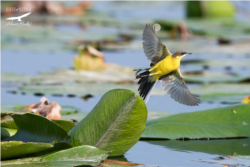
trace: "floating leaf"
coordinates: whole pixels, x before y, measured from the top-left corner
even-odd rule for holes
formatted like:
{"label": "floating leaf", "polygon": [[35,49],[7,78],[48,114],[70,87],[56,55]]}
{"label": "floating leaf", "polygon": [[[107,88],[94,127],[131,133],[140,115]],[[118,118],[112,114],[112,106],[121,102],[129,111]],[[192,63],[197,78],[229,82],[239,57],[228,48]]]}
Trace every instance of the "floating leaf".
{"label": "floating leaf", "polygon": [[68,115],[62,115],[62,119],[65,120],[73,120],[80,121],[85,117],[86,117],[87,114],[88,116],[88,112],[77,112],[79,113]]}
{"label": "floating leaf", "polygon": [[75,126],[75,122],[74,124],[72,120],[51,120],[68,132],[69,131]]}
{"label": "floating leaf", "polygon": [[33,154],[28,155],[28,157],[33,157],[42,156],[53,153],[59,151],[68,149],[73,147],[73,146],[66,142],[61,142],[59,143],[56,141],[53,142],[54,146],[54,147],[51,148],[40,152],[37,152]]}
{"label": "floating leaf", "polygon": [[[68,132],[68,131],[72,129],[75,125],[72,120],[51,120],[54,122],[62,128]],[[9,121],[5,121],[1,122],[1,127],[7,128],[10,129],[18,129],[18,127],[16,125],[14,120],[7,120]]]}
{"label": "floating leaf", "polygon": [[185,81],[188,83],[201,83],[205,84],[212,83],[235,83],[244,82],[248,82],[250,78],[248,74],[242,75],[244,74],[240,75],[234,74],[236,75],[231,74],[228,74],[220,72],[216,71],[218,72],[203,72],[203,74],[201,75],[186,75],[185,77]]}
{"label": "floating leaf", "polygon": [[48,119],[38,115],[28,113],[20,115],[18,114],[12,114],[11,116],[14,120],[18,128],[17,132],[14,136],[4,139],[4,141],[13,141],[34,142],[43,142],[48,143],[52,142],[56,139],[58,142],[65,141],[70,142],[71,138],[64,129],[52,121]]}
{"label": "floating leaf", "polygon": [[79,109],[71,106],[61,106],[61,115],[67,115],[74,114],[78,113]]}
{"label": "floating leaf", "polygon": [[246,96],[246,95],[250,93],[250,85],[248,84],[211,84],[207,85],[203,85],[200,87],[193,87],[191,88],[191,92],[195,94],[199,94],[201,98],[201,101],[223,102],[241,102],[242,98]]}
{"label": "floating leaf", "polygon": [[142,132],[145,128],[145,124],[147,117],[147,110],[144,101],[137,95],[133,92],[129,90],[121,89],[116,89],[110,91],[105,94],[91,112],[69,132],[72,137],[72,142],[73,146],[86,145],[92,145],[103,150],[108,150],[112,151],[111,156],[118,156],[122,155],[134,145],[139,139]]}
{"label": "floating leaf", "polygon": [[15,129],[5,128],[1,127],[1,140],[2,140],[9,137],[14,135],[17,131],[17,129]]}
{"label": "floating leaf", "polygon": [[[4,141],[6,142],[1,142],[1,159],[4,160],[4,159],[13,158],[29,154],[42,151],[48,149],[52,148],[54,146],[48,143],[37,143],[29,142],[25,143],[21,141]],[[3,162],[2,160],[1,164]]]}
{"label": "floating leaf", "polygon": [[16,167],[14,166],[23,167],[38,167],[45,166],[62,167],[77,166],[84,165],[97,166],[104,160],[108,157],[108,151],[104,151],[91,146],[88,146],[84,145],[86,146],[81,146],[68,149],[64,150],[38,157],[26,158],[14,160],[3,161],[1,162],[1,166],[9,166]]}
{"label": "floating leaf", "polygon": [[[142,138],[172,139],[186,138],[190,139],[205,138],[221,138],[244,137],[250,137],[250,130],[249,132],[250,124],[250,104],[244,104],[240,105],[221,108],[212,109],[203,111],[188,113],[177,114],[167,117],[149,121],[147,123],[146,129],[142,134]],[[236,113],[232,112],[232,109],[238,112]]]}
{"label": "floating leaf", "polygon": [[1,122],[1,127],[13,129],[18,129],[18,128],[14,120],[9,120]]}

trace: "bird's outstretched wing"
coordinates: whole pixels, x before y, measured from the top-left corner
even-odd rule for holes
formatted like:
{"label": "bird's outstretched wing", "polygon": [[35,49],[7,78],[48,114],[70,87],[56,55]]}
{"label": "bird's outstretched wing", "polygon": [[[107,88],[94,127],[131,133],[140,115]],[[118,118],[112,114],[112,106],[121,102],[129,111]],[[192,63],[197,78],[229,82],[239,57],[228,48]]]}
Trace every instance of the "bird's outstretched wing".
{"label": "bird's outstretched wing", "polygon": [[145,52],[146,57],[150,60],[151,60],[152,65],[154,65],[158,62],[165,58],[166,56],[171,55],[170,51],[168,49],[160,40],[157,36],[156,37],[155,31],[153,26],[149,24],[146,24],[145,28],[144,28],[142,40],[144,41],[143,44],[144,54]]}
{"label": "bird's outstretched wing", "polygon": [[190,106],[198,106],[198,105],[200,101],[197,95],[193,95],[189,90],[185,83],[185,82],[180,72],[180,69],[178,69],[178,70],[163,76],[159,79],[162,83],[162,88],[166,91],[168,95],[176,101],[182,104]]}

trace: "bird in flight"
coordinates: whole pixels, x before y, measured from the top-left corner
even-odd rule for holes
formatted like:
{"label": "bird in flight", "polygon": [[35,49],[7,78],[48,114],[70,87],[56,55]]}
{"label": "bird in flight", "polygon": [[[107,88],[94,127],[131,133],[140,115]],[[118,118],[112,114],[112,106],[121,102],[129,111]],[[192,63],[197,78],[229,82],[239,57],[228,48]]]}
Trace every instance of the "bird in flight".
{"label": "bird in flight", "polygon": [[20,16],[16,17],[12,17],[5,19],[8,20],[15,20],[22,21],[21,18],[26,17],[32,13],[27,13]]}
{"label": "bird in flight", "polygon": [[182,104],[190,106],[198,106],[200,100],[197,95],[193,95],[189,90],[184,80],[180,71],[180,62],[182,58],[190,53],[183,51],[178,51],[172,55],[168,49],[155,34],[155,30],[153,26],[147,23],[143,32],[143,46],[144,52],[147,58],[151,61],[150,68],[142,69],[136,69],[136,79],[139,79],[138,84],[140,85],[138,90],[140,95],[144,100],[146,104],[150,96],[150,94],[156,83],[159,79],[162,83],[162,88],[166,91],[168,95],[176,101]]}

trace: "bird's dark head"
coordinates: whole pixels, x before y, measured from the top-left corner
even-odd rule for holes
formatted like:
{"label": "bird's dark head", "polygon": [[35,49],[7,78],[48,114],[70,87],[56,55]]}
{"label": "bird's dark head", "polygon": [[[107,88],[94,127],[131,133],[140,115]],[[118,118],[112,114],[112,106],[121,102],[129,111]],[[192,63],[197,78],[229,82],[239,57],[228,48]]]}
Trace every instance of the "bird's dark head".
{"label": "bird's dark head", "polygon": [[189,54],[193,54],[191,53],[190,53],[183,51],[178,51],[171,56],[174,58],[176,58],[181,59],[185,56]]}

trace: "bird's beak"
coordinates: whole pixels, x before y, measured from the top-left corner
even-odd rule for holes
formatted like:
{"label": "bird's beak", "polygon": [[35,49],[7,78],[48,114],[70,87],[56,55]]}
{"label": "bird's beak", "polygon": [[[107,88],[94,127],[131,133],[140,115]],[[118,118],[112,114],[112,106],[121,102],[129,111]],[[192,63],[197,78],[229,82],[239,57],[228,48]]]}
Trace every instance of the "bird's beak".
{"label": "bird's beak", "polygon": [[187,53],[182,57],[186,57],[184,56],[188,55],[193,53]]}

